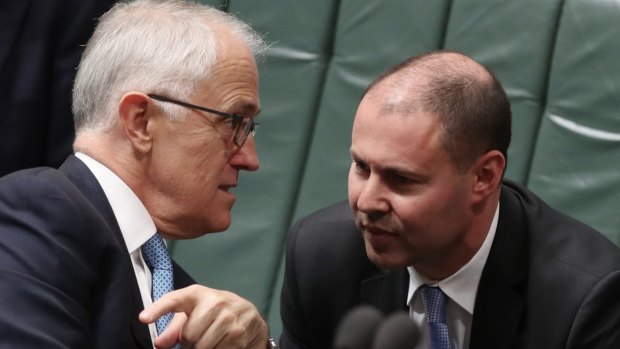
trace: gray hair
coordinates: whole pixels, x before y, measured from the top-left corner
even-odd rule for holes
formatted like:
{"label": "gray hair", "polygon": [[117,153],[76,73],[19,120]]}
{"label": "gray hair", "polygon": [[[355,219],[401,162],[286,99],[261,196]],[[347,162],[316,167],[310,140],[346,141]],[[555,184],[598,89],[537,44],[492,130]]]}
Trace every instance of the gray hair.
{"label": "gray hair", "polygon": [[214,28],[223,26],[247,44],[257,59],[262,55],[266,47],[261,38],[249,25],[231,15],[202,4],[178,0],[138,0],[117,4],[101,18],[85,49],[77,73],[73,91],[73,110],[76,132],[87,131],[104,131],[110,128],[115,121],[117,104],[120,98],[129,91],[142,91],[146,93],[167,94],[181,99],[189,97],[195,83],[206,78],[217,60],[217,38]]}

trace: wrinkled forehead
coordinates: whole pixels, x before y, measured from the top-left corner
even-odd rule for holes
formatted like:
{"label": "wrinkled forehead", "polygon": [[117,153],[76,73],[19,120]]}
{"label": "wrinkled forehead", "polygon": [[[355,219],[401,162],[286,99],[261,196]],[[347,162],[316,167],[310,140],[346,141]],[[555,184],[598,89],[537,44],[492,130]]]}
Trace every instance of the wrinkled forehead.
{"label": "wrinkled forehead", "polygon": [[228,50],[224,55],[220,56],[207,78],[197,85],[196,94],[212,107],[216,107],[228,112],[251,117],[256,115],[260,109],[260,104],[258,90],[258,72],[254,58],[250,51],[239,48]]}

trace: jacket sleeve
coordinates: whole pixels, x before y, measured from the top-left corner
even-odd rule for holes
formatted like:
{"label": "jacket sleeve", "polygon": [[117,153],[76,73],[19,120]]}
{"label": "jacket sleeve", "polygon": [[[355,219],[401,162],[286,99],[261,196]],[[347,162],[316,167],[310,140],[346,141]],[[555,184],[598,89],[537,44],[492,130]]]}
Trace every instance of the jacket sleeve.
{"label": "jacket sleeve", "polygon": [[301,301],[299,297],[299,291],[295,266],[295,251],[297,238],[303,221],[298,221],[293,227],[290,232],[286,250],[285,269],[284,280],[281,295],[281,306],[280,310],[283,323],[283,331],[280,340],[280,347],[283,349],[294,349],[311,348],[308,337],[309,335],[306,331],[308,327],[305,323]]}

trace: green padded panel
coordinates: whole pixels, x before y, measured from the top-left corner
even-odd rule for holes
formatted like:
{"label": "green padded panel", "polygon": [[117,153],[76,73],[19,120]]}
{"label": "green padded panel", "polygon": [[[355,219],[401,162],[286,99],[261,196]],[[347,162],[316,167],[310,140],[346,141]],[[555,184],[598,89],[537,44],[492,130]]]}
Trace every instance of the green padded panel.
{"label": "green padded panel", "polygon": [[591,0],[567,0],[564,8],[550,76],[548,104],[540,130],[528,186],[542,196],[550,205],[599,229],[620,247],[620,35],[620,1],[597,1],[595,7]]}
{"label": "green padded panel", "polygon": [[352,122],[363,91],[371,80],[387,68],[413,55],[438,48],[441,41],[447,9],[447,1],[435,1],[431,3],[425,0],[375,0],[371,1],[341,0],[334,42],[333,55],[321,97],[317,120],[298,199],[294,219],[334,202],[347,197],[347,177],[351,161],[349,151]]}
{"label": "green padded panel", "polygon": [[537,130],[544,106],[549,62],[552,51],[561,5],[561,0],[524,0],[516,1],[494,0],[457,0],[453,2],[445,43],[446,48],[462,51],[491,69],[502,83],[510,99],[513,116],[513,138],[508,155],[508,166],[506,176],[521,183],[525,183],[527,176]]}
{"label": "green padded panel", "polygon": [[[303,169],[306,149],[309,142],[317,104],[324,78],[328,58],[326,52],[331,47],[330,34],[333,29],[330,25],[335,17],[336,8],[331,1],[301,2],[255,0],[251,1],[228,1],[227,10],[248,22],[260,33],[265,33],[267,41],[272,43],[265,61],[259,64],[261,105],[262,111],[258,119],[261,125],[255,139],[262,165],[257,173],[242,172],[239,179],[239,186],[234,190],[238,199],[233,210],[233,223],[225,233],[209,235],[197,240],[177,242],[172,248],[174,258],[192,274],[199,282],[211,287],[230,290],[254,302],[263,314],[267,313],[280,267],[284,241]],[[279,293],[279,285],[275,291]]]}
{"label": "green padded panel", "polygon": [[173,256],[200,282],[211,287],[230,290],[254,302],[267,319],[275,337],[280,335],[279,299],[282,280],[284,243],[289,226],[297,218],[323,206],[346,197],[351,125],[362,91],[377,74],[409,56],[438,48],[454,49],[465,52],[492,69],[505,86],[512,104],[513,116],[513,142],[509,151],[508,177],[527,184],[553,206],[597,227],[620,245],[620,217],[618,213],[620,174],[620,116],[620,59],[619,0],[596,1],[586,0],[432,0],[315,0],[202,0],[207,3],[230,12],[250,23],[272,43],[265,61],[259,64],[262,110],[256,142],[261,160],[261,169],[256,173],[242,173],[236,193],[239,199],[233,210],[233,224],[227,232],[172,245]]}

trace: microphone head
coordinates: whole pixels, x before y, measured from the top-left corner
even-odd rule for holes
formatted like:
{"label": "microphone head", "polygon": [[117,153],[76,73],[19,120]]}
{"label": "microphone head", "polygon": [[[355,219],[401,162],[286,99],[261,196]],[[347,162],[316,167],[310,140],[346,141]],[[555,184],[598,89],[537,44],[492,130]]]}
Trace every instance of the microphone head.
{"label": "microphone head", "polygon": [[406,312],[396,312],[389,316],[378,328],[373,342],[372,349],[410,349],[416,346],[420,338],[420,332],[418,327]]}
{"label": "microphone head", "polygon": [[369,306],[360,306],[353,309],[346,314],[338,326],[333,345],[333,349],[369,349],[376,329],[380,323],[383,317],[381,313],[376,308]]}

